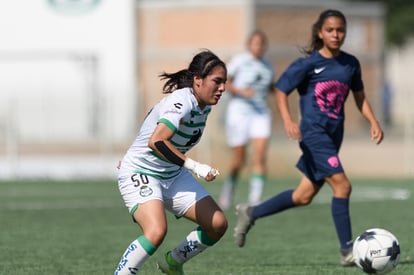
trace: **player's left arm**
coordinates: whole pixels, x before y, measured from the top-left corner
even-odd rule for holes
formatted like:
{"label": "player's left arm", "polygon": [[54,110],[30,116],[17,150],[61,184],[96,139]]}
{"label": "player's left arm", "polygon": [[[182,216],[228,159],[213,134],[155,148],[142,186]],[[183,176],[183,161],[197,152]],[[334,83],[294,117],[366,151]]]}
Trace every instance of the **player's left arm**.
{"label": "player's left arm", "polygon": [[163,123],[158,123],[150,139],[148,144],[151,149],[155,151],[158,155],[162,156],[167,160],[171,162],[180,166],[183,166],[186,157],[177,149],[169,142],[170,138],[174,135],[174,131],[165,124]]}
{"label": "player's left arm", "polygon": [[174,131],[164,123],[158,123],[148,143],[148,146],[157,153],[172,163],[186,168],[190,170],[199,176],[203,177],[206,181],[210,181],[214,180],[219,173],[217,169],[213,168],[206,164],[202,164],[197,162],[186,156],[182,153],[174,146],[173,146],[169,140],[174,135]]}
{"label": "player's left arm", "polygon": [[368,120],[371,125],[370,133],[371,135],[371,139],[375,141],[377,143],[375,144],[380,144],[384,137],[384,134],[382,129],[372,110],[371,106],[362,89],[361,91],[357,91],[353,93],[355,101],[357,107],[364,117]]}

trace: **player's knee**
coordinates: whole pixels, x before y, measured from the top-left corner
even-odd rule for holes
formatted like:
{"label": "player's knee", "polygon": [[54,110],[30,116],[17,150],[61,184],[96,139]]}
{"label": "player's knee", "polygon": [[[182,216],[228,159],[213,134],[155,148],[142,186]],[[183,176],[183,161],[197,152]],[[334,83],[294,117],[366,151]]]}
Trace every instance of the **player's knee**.
{"label": "player's knee", "polygon": [[295,205],[301,206],[305,206],[310,204],[312,201],[312,197],[302,197],[298,198],[295,202]]}
{"label": "player's knee", "polygon": [[303,206],[308,205],[312,202],[313,196],[302,194],[297,194],[294,192],[292,197],[293,203],[294,205],[299,206]]}
{"label": "player's knee", "polygon": [[167,231],[166,227],[156,227],[144,233],[145,236],[148,240],[152,244],[157,247],[160,246],[164,239],[166,235]]}
{"label": "player's knee", "polygon": [[343,183],[335,185],[334,190],[333,189],[335,198],[336,197],[349,198],[351,194],[352,190],[352,186],[349,181],[344,181]]}
{"label": "player's knee", "polygon": [[233,170],[237,170],[238,171],[242,169],[244,165],[245,161],[243,158],[238,158],[240,159],[235,159],[233,162],[232,166]]}
{"label": "player's knee", "polygon": [[308,205],[311,203],[314,196],[314,194],[298,192],[299,191],[295,190],[292,195],[292,200],[294,205],[299,206],[303,206]]}
{"label": "player's knee", "polygon": [[219,213],[221,214],[217,214],[214,218],[213,223],[213,230],[214,234],[217,239],[221,238],[225,233],[226,232],[228,227],[228,223],[226,218],[222,212]]}

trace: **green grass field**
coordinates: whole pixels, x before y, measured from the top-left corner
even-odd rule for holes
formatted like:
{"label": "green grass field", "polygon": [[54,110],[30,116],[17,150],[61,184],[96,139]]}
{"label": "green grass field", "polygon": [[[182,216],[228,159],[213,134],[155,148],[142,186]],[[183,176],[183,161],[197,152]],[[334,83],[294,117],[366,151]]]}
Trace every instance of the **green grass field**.
{"label": "green grass field", "polygon": [[[0,274],[14,275],[25,274],[112,274],[126,246],[140,234],[140,229],[132,223],[129,214],[124,207],[117,189],[116,179],[101,181],[34,181],[0,182]],[[330,188],[326,186],[310,206],[295,209],[257,221],[248,236],[245,248],[238,248],[233,243],[232,235],[235,222],[234,210],[226,211],[229,222],[229,228],[223,240],[185,265],[186,274],[334,274],[363,274],[357,267],[343,268],[339,266],[338,245],[330,213]],[[351,205],[352,221],[354,236],[371,227],[382,227],[391,231],[399,238],[402,252],[400,264],[391,274],[414,274],[414,220],[413,212],[414,180],[365,180],[352,179],[354,189]],[[144,265],[142,274],[158,274],[155,266],[156,260],[163,252],[177,244],[194,225],[186,220],[177,220],[169,213],[169,231],[166,239],[158,251]],[[277,179],[268,183],[265,190],[266,198],[287,188],[295,186],[297,179]],[[221,181],[204,184],[216,199],[221,187]],[[237,191],[236,201],[241,202],[247,195],[247,185],[242,182]]]}

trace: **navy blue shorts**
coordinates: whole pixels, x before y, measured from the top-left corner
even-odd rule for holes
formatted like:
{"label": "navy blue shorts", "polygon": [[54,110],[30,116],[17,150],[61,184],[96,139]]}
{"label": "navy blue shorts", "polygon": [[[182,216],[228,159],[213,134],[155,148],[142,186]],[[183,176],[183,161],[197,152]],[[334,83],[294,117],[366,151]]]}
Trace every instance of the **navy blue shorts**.
{"label": "navy blue shorts", "polygon": [[[340,127],[328,127],[327,122],[323,123],[301,123],[302,140],[300,143],[300,147],[303,153],[296,166],[299,170],[315,184],[322,186],[325,182],[324,178],[344,171],[338,155],[340,146],[341,146],[343,135],[343,125],[334,125]],[[330,132],[326,130],[330,128]]]}

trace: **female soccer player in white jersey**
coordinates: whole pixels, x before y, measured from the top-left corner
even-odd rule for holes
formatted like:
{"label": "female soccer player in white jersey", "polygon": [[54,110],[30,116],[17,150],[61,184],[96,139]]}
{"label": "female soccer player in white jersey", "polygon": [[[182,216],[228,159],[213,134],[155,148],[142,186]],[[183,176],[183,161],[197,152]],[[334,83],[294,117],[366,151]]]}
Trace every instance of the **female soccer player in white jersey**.
{"label": "female soccer player in white jersey", "polygon": [[247,147],[251,142],[252,150],[252,164],[249,183],[249,192],[247,200],[250,204],[256,204],[260,202],[265,181],[266,167],[266,158],[268,143],[271,133],[271,114],[267,101],[269,93],[273,90],[274,69],[271,63],[264,55],[267,48],[267,37],[263,31],[255,30],[249,36],[247,43],[248,51],[235,56],[230,61],[227,65],[229,78],[229,83],[225,86],[231,95],[225,118],[225,124],[227,135],[227,143],[231,148],[232,158],[228,175],[223,186],[219,201],[221,207],[224,209],[231,207],[235,190],[240,173],[246,161]]}
{"label": "female soccer player in white jersey", "polygon": [[[327,10],[322,12],[312,29],[312,37],[310,49],[306,51],[307,56],[294,61],[281,76],[276,85],[276,99],[278,108],[284,123],[285,130],[289,138],[298,140],[303,154],[296,165],[303,175],[296,189],[287,190],[254,207],[243,205],[237,205],[238,222],[235,231],[235,240],[238,246],[244,246],[246,235],[255,220],[295,207],[310,204],[313,198],[327,181],[333,192],[331,211],[340,246],[340,261],[343,266],[353,265],[352,252],[352,235],[349,208],[349,200],[351,193],[351,184],[346,175],[339,157],[339,150],[343,139],[344,129],[344,104],[351,90],[358,109],[370,124],[370,136],[378,144],[383,140],[383,132],[365,96],[359,61],[356,57],[341,50],[346,34],[346,19],[342,12],[335,10]],[[301,122],[299,126],[292,118],[288,103],[288,96],[295,88],[298,92],[300,97]]]}
{"label": "female soccer player in white jersey", "polygon": [[188,68],[174,73],[164,73],[160,75],[162,80],[167,80],[163,89],[167,95],[149,111],[135,140],[121,162],[118,181],[120,193],[133,219],[142,230],[142,234],[128,245],[116,269],[114,274],[137,274],[146,259],[154,253],[161,244],[167,232],[166,209],[178,217],[184,217],[198,224],[177,246],[166,253],[158,262],[158,269],[167,274],[183,274],[183,264],[217,242],[224,234],[227,228],[227,219],[219,207],[209,194],[190,172],[209,181],[213,181],[218,174],[217,170],[206,164],[202,164],[186,157],[185,153],[198,143],[205,127],[207,118],[211,110],[211,105],[217,104],[224,91],[227,73],[225,64],[211,51],[205,50],[194,56]]}

